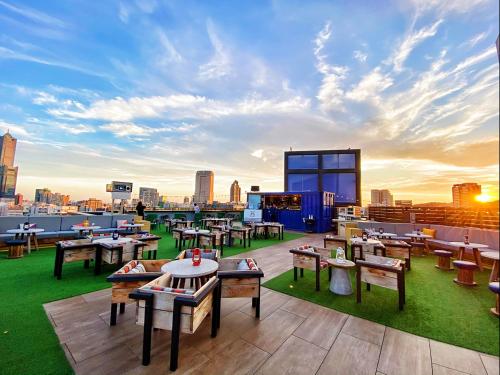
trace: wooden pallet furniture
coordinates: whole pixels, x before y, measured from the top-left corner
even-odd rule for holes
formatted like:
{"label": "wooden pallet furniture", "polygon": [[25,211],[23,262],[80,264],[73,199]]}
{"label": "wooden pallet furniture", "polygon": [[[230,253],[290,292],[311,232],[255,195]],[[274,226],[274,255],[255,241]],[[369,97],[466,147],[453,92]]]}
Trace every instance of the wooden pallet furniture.
{"label": "wooden pallet furniture", "polygon": [[[252,305],[255,309],[255,317],[260,318],[260,292],[261,280],[264,275],[263,271],[257,265],[254,259],[248,258],[228,258],[219,260],[219,269],[217,273],[217,276],[221,282],[221,298],[234,298],[245,297],[252,298]],[[241,262],[245,262],[248,266],[248,270],[237,269]]]}
{"label": "wooden pallet furniture", "polygon": [[248,227],[244,227],[238,228],[233,227],[228,230],[228,246],[232,246],[234,242],[235,239],[238,239],[245,249],[248,244],[249,248],[251,246],[252,230],[252,229]]}
{"label": "wooden pallet furniture", "polygon": [[157,259],[157,254],[160,237],[152,234],[138,233],[140,234],[134,234],[129,237],[145,243],[145,245],[142,249],[142,258],[145,258],[144,253],[148,253],[148,259]]}
{"label": "wooden pallet furniture", "polygon": [[121,265],[123,262],[127,262],[131,260],[142,259],[143,255],[143,249],[147,244],[138,240],[131,248],[126,246],[122,244],[113,244],[105,243],[99,244],[101,248],[102,253],[101,258],[104,263]]}
{"label": "wooden pallet furniture", "polygon": [[356,271],[357,303],[361,303],[361,294],[362,282],[366,283],[366,288],[369,292],[372,284],[397,291],[399,296],[398,301],[399,310],[403,310],[405,302],[405,272],[404,261],[397,259],[367,254],[366,253],[365,260],[356,260]]}
{"label": "wooden pallet furniture", "polygon": [[347,255],[347,241],[344,237],[336,236],[326,236],[323,240],[324,244],[324,248],[330,249],[335,251],[338,247],[342,247]]}
{"label": "wooden pallet furniture", "polygon": [[[138,261],[134,260],[130,261],[114,273],[107,277],[107,281],[112,283],[111,309],[110,318],[110,325],[112,326],[116,325],[117,310],[118,304],[120,308],[120,314],[125,313],[125,304],[134,301],[129,298],[129,294],[138,288],[163,275],[161,271],[161,267],[171,260],[166,259],[162,260],[142,260]],[[142,264],[142,268],[137,266]]]}
{"label": "wooden pallet furniture", "polygon": [[175,371],[178,366],[179,343],[180,333],[194,334],[207,315],[211,314],[211,338],[216,337],[220,322],[220,281],[214,276],[197,291],[182,289],[175,289],[171,287],[172,281],[171,275],[167,273],[136,290],[130,294],[130,298],[137,301],[136,324],[144,326],[142,364],[146,367],[150,362],[152,328],[171,331],[170,360],[170,371]]}
{"label": "wooden pallet furniture", "polygon": [[78,239],[74,240],[60,241],[56,242],[56,247],[54,269],[54,275],[59,281],[62,277],[63,264],[80,261],[84,262],[84,268],[89,268],[90,264],[90,261],[94,260],[94,274],[99,276],[101,269],[102,249],[100,245],[94,243],[89,239]]}
{"label": "wooden pallet furniture", "polygon": [[400,240],[381,239],[381,241],[385,248],[385,255],[381,252],[379,253],[383,256],[386,256],[392,258],[396,258],[404,260],[407,271],[411,271],[411,246],[407,242]]}
{"label": "wooden pallet furniture", "polygon": [[377,245],[372,246],[373,252],[368,248],[361,244],[357,244],[351,243],[351,251],[350,253],[351,261],[355,262],[355,261],[359,259],[364,260],[366,255],[375,255],[386,256],[386,250],[385,246]]}
{"label": "wooden pallet furniture", "polygon": [[218,232],[206,233],[208,234],[202,233],[198,234],[198,242],[197,246],[204,248],[216,249],[218,246],[222,255],[223,255],[224,244],[225,234],[224,232],[216,231]]}
{"label": "wooden pallet furniture", "polygon": [[300,270],[300,277],[303,277],[303,270],[306,269],[315,272],[316,282],[316,291],[320,291],[320,272],[324,270],[328,270],[329,276],[329,280],[331,280],[331,273],[332,271],[328,264],[327,259],[331,258],[331,250],[323,248],[304,246],[295,249],[291,249],[290,252],[293,257],[294,277],[294,281],[297,281],[297,270]]}

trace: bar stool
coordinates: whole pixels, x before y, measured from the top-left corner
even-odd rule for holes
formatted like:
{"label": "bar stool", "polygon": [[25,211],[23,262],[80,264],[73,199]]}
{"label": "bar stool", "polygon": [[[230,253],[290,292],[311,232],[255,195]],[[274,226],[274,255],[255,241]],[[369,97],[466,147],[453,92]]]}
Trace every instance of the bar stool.
{"label": "bar stool", "polygon": [[437,263],[435,267],[442,270],[449,271],[454,270],[451,266],[451,258],[453,254],[451,251],[443,250],[439,249],[434,251],[434,253],[437,257]]}
{"label": "bar stool", "polygon": [[411,245],[411,249],[412,255],[417,256],[422,256],[424,255],[425,245],[423,242],[411,242],[410,245]]}
{"label": "bar stool", "polygon": [[494,307],[490,309],[491,313],[498,317],[500,313],[500,300],[499,296],[500,292],[500,282],[496,281],[498,282],[490,282],[489,285],[489,289],[496,294],[496,307]]}
{"label": "bar stool", "polygon": [[469,261],[459,260],[453,260],[453,264],[458,270],[457,278],[453,280],[457,284],[465,286],[477,286],[477,284],[474,280],[474,271],[478,268],[477,264]]}
{"label": "bar stool", "polygon": [[19,258],[23,257],[24,246],[27,244],[27,240],[23,239],[9,239],[11,240],[6,240],[5,243],[8,247],[8,258],[11,259]]}

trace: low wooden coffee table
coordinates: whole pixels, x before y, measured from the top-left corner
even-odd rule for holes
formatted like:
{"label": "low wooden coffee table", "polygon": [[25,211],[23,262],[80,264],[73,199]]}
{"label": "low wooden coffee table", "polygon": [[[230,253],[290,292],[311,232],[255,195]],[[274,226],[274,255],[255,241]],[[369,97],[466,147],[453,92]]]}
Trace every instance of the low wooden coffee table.
{"label": "low wooden coffee table", "polygon": [[349,269],[355,267],[355,263],[348,260],[344,260],[344,262],[340,262],[335,259],[331,258],[327,260],[328,264],[332,267],[332,275],[329,290],[335,294],[342,295],[349,295],[353,293],[352,286],[349,273]]}
{"label": "low wooden coffee table", "polygon": [[491,282],[498,281],[499,277],[499,252],[494,251],[492,252],[482,252],[480,256],[489,259],[493,261],[493,268],[492,268],[489,281]]}

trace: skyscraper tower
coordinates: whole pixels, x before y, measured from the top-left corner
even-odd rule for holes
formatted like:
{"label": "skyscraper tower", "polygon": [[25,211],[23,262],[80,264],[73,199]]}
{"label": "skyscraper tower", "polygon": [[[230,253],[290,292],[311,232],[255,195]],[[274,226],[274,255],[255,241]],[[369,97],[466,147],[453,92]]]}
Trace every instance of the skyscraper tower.
{"label": "skyscraper tower", "polygon": [[214,195],[214,173],[211,171],[197,171],[196,174],[195,188],[195,192],[193,198],[193,203],[205,203],[212,204]]}
{"label": "skyscraper tower", "polygon": [[230,191],[230,202],[237,203],[239,203],[241,200],[241,189],[237,180],[236,180],[231,184]]}
{"label": "skyscraper tower", "polygon": [[8,131],[2,136],[0,136],[0,198],[14,198],[17,180],[18,167],[14,167],[14,161],[17,141]]}

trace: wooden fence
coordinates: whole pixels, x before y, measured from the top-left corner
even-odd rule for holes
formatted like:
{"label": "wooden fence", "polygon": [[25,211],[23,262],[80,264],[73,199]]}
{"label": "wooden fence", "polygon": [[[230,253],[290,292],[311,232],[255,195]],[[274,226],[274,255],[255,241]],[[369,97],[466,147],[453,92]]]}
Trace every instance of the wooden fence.
{"label": "wooden fence", "polygon": [[477,227],[487,229],[499,229],[499,213],[498,209],[475,209],[455,208],[442,206],[434,207],[400,207],[370,206],[368,211],[369,213],[369,219],[382,222],[411,223],[435,224],[464,227]]}

